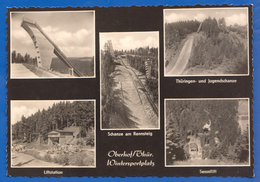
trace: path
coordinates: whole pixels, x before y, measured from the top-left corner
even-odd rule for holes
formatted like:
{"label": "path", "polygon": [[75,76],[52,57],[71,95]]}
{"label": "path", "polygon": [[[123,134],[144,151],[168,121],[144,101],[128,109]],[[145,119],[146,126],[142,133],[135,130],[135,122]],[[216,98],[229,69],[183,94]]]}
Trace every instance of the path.
{"label": "path", "polygon": [[186,67],[189,60],[191,54],[192,48],[194,37],[193,35],[189,35],[183,47],[176,63],[166,74],[169,75],[182,75],[183,72]]}
{"label": "path", "polygon": [[11,78],[40,78],[28,69],[22,64],[11,64]]}
{"label": "path", "polygon": [[151,112],[152,109],[145,95],[141,89],[138,81],[136,77],[133,72],[122,65],[117,65],[116,69],[118,69],[120,74],[115,77],[115,82],[117,82],[118,83],[116,89],[118,89],[123,90],[122,94],[121,98],[122,97],[126,105],[129,109],[133,117],[129,118],[137,123],[138,123],[138,128],[146,129],[151,128],[157,128],[157,118]]}
{"label": "path", "polygon": [[21,153],[13,153],[11,163],[12,167],[61,167],[63,166],[56,163],[48,162],[36,159],[32,156],[27,154]]}

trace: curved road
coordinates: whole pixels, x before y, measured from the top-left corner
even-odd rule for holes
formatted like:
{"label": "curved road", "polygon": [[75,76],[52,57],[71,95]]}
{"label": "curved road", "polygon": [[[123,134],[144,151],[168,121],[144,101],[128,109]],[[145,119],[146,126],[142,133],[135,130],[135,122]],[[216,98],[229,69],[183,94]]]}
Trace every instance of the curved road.
{"label": "curved road", "polygon": [[177,61],[175,65],[171,68],[169,70],[166,74],[170,76],[175,75],[182,75],[183,72],[186,67],[190,57],[193,43],[194,37],[193,35],[189,35],[181,51]]}

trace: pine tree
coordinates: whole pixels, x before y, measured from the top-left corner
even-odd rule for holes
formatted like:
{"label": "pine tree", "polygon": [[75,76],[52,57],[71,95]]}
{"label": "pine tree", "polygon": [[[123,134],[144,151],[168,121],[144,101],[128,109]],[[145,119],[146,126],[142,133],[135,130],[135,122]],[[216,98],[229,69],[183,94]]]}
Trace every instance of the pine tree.
{"label": "pine tree", "polygon": [[[216,133],[218,133],[219,140],[221,141],[221,146],[224,146],[216,149],[222,155],[227,155],[227,147],[235,143],[240,134],[238,129],[239,127],[237,121],[237,115],[238,101],[234,100],[167,100],[166,103],[166,136],[167,142],[166,146],[170,148],[173,147],[178,148],[184,150],[184,145],[187,141],[187,135],[196,135],[203,132],[203,126],[210,123],[211,127],[209,138],[210,138],[210,144],[212,147],[215,145],[214,138]],[[185,156],[181,156],[178,158],[185,158]],[[186,155],[183,152],[182,155]]]}
{"label": "pine tree", "polygon": [[12,63],[16,63],[16,52],[15,49],[12,53]]}

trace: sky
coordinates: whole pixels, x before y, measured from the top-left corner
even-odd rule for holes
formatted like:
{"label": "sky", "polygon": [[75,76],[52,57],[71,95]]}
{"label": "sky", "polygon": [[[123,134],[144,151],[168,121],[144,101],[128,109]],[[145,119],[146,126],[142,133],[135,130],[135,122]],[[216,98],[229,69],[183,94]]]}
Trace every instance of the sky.
{"label": "sky", "polygon": [[[43,109],[47,110],[50,107],[55,103],[59,103],[62,101],[60,100],[45,100],[27,101],[29,100],[24,101],[20,100],[21,101],[11,101],[11,123],[12,125],[21,120],[22,115],[27,118],[29,116],[30,116],[35,113],[39,110],[42,111]],[[63,100],[66,101],[68,101],[72,102],[77,100]]]}
{"label": "sky", "polygon": [[113,49],[116,50],[128,50],[143,47],[147,46],[157,48],[159,47],[159,32],[115,32],[111,33],[100,33],[100,49],[103,49],[105,44],[108,40],[111,40],[112,41]]}
{"label": "sky", "polygon": [[247,19],[248,21],[247,12],[247,8],[216,8],[218,9],[210,8],[199,8],[197,9],[166,9],[164,13],[165,19],[165,23],[169,23],[181,21],[190,20],[196,20],[201,22],[205,19],[209,17],[214,18],[217,20],[224,17],[226,22],[226,26],[232,25],[236,23],[243,26],[243,25],[247,25]]}
{"label": "sky", "polygon": [[67,57],[82,57],[87,56],[91,57],[94,56],[94,36],[95,32],[94,27],[94,11],[79,11],[75,12],[71,11],[63,12],[65,11],[56,12],[52,11],[52,12],[47,11],[45,12],[41,11],[35,12],[31,12],[15,12],[11,13],[11,52],[16,49],[16,52],[25,55],[25,53],[29,53],[32,57],[36,57],[36,49],[34,48],[32,40],[28,34],[21,26],[22,18],[24,17],[29,18],[37,22],[37,23],[50,38],[62,51]]}

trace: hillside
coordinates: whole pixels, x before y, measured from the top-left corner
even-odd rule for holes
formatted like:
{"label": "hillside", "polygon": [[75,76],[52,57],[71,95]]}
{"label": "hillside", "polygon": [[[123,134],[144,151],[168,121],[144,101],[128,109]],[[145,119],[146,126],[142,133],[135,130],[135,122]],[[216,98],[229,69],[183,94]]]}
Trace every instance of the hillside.
{"label": "hillside", "polygon": [[[94,58],[92,57],[69,57],[68,59],[73,66],[82,74],[85,76],[94,76]],[[69,74],[69,70],[67,66],[58,58],[56,57],[57,58],[52,58],[51,68],[54,72],[55,71],[65,74]]]}
{"label": "hillside", "polygon": [[72,102],[66,101],[67,102],[54,103],[51,108],[50,106],[47,110],[43,109],[42,111],[38,110],[37,112],[26,118],[27,117],[22,116],[21,120],[16,123],[12,126],[12,136],[13,140],[22,140],[29,139],[32,133],[40,133],[46,141],[48,132],[59,129],[59,130],[66,129],[71,126],[77,127],[81,127],[81,134],[84,136],[89,128],[94,127],[94,103],[90,101],[76,101]]}
{"label": "hillside", "polygon": [[188,66],[183,74],[188,75],[200,75],[200,74],[204,75],[211,74],[209,75],[220,74],[248,74],[248,53],[247,48],[246,39],[241,37],[240,35],[234,32],[225,33],[221,32],[215,37],[206,38],[204,31],[199,34],[202,34],[201,38],[197,39],[197,43],[193,47],[193,51],[190,57]]}
{"label": "hillside", "polygon": [[[200,159],[196,165],[201,163],[202,165],[204,159],[209,160],[213,160],[218,159],[217,163],[220,161],[226,164],[241,163],[248,163],[249,149],[249,141],[248,128],[241,132],[238,121],[238,108],[241,101],[235,100],[166,100],[166,150],[168,164],[172,164],[178,161],[184,161],[190,159]],[[192,152],[188,147],[191,143],[196,144],[196,152]]]}
{"label": "hillside", "polygon": [[[165,61],[166,75],[205,75],[228,74],[248,74],[248,39],[246,26],[234,25],[226,26],[224,18],[217,20],[215,18],[211,19],[210,16],[201,23],[201,28],[199,28],[199,23],[188,21],[181,24],[183,25],[182,29],[176,28],[179,22],[176,23],[166,24],[165,31],[165,48]],[[187,46],[192,46],[191,50],[185,50]],[[188,41],[190,41],[192,45],[188,45]],[[185,53],[185,57],[181,54]],[[181,63],[182,67],[178,67]],[[185,64],[180,62],[186,62]]]}

